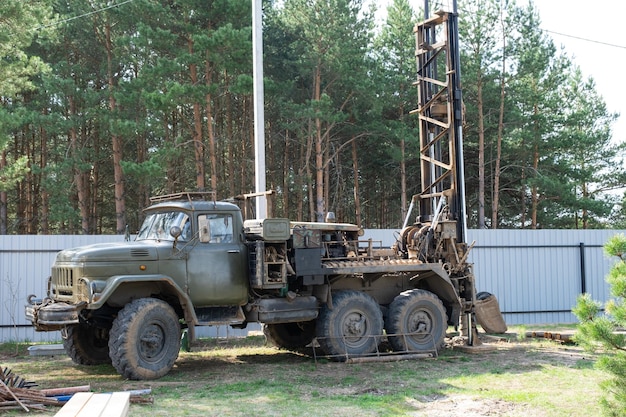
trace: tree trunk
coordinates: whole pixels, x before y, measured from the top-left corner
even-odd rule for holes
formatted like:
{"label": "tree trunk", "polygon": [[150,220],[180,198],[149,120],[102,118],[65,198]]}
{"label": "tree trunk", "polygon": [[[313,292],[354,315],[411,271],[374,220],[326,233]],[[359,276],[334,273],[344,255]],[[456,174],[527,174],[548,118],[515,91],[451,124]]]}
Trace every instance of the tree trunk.
{"label": "tree trunk", "polygon": [[233,126],[234,122],[233,118],[232,99],[232,94],[228,91],[225,98],[226,100],[226,111],[227,151],[228,159],[227,163],[228,169],[228,185],[229,195],[233,196],[237,194],[235,188],[235,178],[236,166],[235,162],[236,158],[234,154],[234,148],[235,138],[233,132]]}
{"label": "tree trunk", "polygon": [[[209,146],[209,153],[211,166],[210,167],[210,176],[211,190],[216,192],[218,191],[217,180],[217,163],[215,139],[215,135],[213,125],[213,121],[214,117],[212,107],[212,96],[210,92],[208,92],[205,99],[205,106],[206,122]],[[212,67],[207,53],[205,68],[205,73],[207,92],[210,88],[212,83]]]}
{"label": "tree trunk", "polygon": [[[198,191],[204,191],[206,187],[205,180],[204,153],[204,148],[202,140],[202,121],[200,103],[196,100],[193,101],[193,117],[194,125],[193,138],[195,161],[196,187]],[[191,63],[189,67],[191,84],[194,86],[198,84],[197,64]],[[192,37],[188,37],[187,41],[189,54],[193,56],[194,50],[194,45]]]}
{"label": "tree trunk", "polygon": [[[0,235],[6,235],[8,232],[8,213],[7,209],[8,197],[6,191],[2,190],[0,193]],[[7,164],[6,154],[6,150],[2,150],[0,153],[0,170],[6,168]]]}
{"label": "tree trunk", "polygon": [[[101,205],[98,200],[99,196],[100,172],[100,164],[95,162],[93,169],[91,173],[91,189],[90,193],[91,201],[91,209],[90,226],[93,234],[102,234],[103,227],[102,220],[101,209]],[[123,222],[125,223],[124,230],[127,223]]]}
{"label": "tree trunk", "polygon": [[306,153],[307,146],[301,146],[300,149],[298,174],[295,179],[295,184],[297,197],[296,202],[296,213],[295,213],[297,221],[303,221],[304,217],[304,212],[303,214],[305,198],[304,183],[304,177],[307,173],[307,167],[306,169],[307,161]]}
{"label": "tree trunk", "polygon": [[[315,117],[315,194],[315,221],[323,223],[325,210],[324,193],[324,154],[323,147],[322,122],[319,117]],[[321,96],[321,65],[318,61],[315,71],[314,80],[314,101],[319,103]]]}
{"label": "tree trunk", "polygon": [[525,181],[526,177],[525,168],[521,168],[521,176],[520,199],[520,208],[521,214],[520,223],[521,223],[520,227],[523,229],[525,228],[526,218],[526,188]]}
{"label": "tree trunk", "polygon": [[[535,183],[531,188],[531,229],[536,229],[538,225],[537,221],[539,202],[538,188]],[[538,168],[540,155],[539,150],[539,144],[540,138],[538,134],[538,128],[535,123],[533,127],[534,132],[533,136],[534,140],[533,151],[533,174],[536,178],[539,172]],[[539,112],[537,104],[534,104],[534,115],[537,116]]]}
{"label": "tree trunk", "polygon": [[[164,112],[163,123],[164,136],[164,141],[168,147],[175,147],[175,134],[174,134],[176,126],[176,114],[174,110],[170,113]],[[171,193],[175,192],[176,184],[175,162],[171,158],[167,160],[166,175],[166,192]]]}
{"label": "tree trunk", "polygon": [[356,140],[353,138],[351,146],[352,146],[352,161],[353,165],[354,197],[354,204],[355,208],[356,224],[361,226],[362,222],[361,209],[359,194],[359,171],[357,149]]}
{"label": "tree trunk", "polygon": [[309,122],[307,133],[307,140],[304,164],[306,182],[307,198],[309,209],[308,221],[315,221],[316,218],[315,213],[314,184],[313,178],[313,174],[311,171],[311,163],[310,163],[314,149],[314,139],[312,129],[311,122]]}
{"label": "tree trunk", "polygon": [[[323,190],[323,206],[324,210],[321,216],[321,221],[325,221],[325,217],[327,212],[331,210],[329,205],[331,201],[330,196],[330,168],[329,157],[330,145],[328,135],[323,135],[323,153],[322,151],[323,158],[322,162],[324,167],[323,174],[324,174],[323,185],[324,183]],[[334,207],[333,210],[337,212],[337,207]]]}
{"label": "tree trunk", "polygon": [[[537,229],[537,220],[539,201],[538,191],[538,187],[534,183],[531,189],[531,229]],[[533,170],[535,177],[538,171],[539,155],[538,146],[539,145],[535,144],[533,154]]]}
{"label": "tree trunk", "polygon": [[290,218],[289,207],[289,184],[290,160],[291,162],[290,153],[290,141],[289,132],[287,129],[285,132],[284,150],[283,157],[282,190],[283,194],[282,195],[283,217]]}
{"label": "tree trunk", "polygon": [[[42,234],[46,235],[50,234],[49,221],[50,196],[46,187],[41,187],[41,209],[40,213],[41,217],[41,222],[40,220]],[[40,166],[42,170],[45,170],[47,166],[48,154],[48,139],[47,130],[43,127],[40,128],[40,146],[41,150],[40,161]],[[48,115],[48,110],[44,108],[43,113],[44,117]]]}
{"label": "tree trunk", "polygon": [[[499,198],[500,192],[501,161],[502,149],[502,144],[504,124],[505,92],[506,56],[506,36],[503,36],[501,77],[500,82],[500,100],[498,126],[496,149],[496,154],[494,172],[494,178],[492,204],[491,223],[491,229],[497,229],[498,225]],[[504,33],[505,27],[502,12],[501,13],[502,34]]]}
{"label": "tree trunk", "polygon": [[[112,145],[114,176],[114,190],[116,221],[116,233],[121,234],[125,232],[126,221],[125,198],[124,182],[123,171],[121,166],[122,154],[122,139],[116,134],[112,134]],[[113,74],[111,31],[111,25],[108,16],[105,26],[107,61],[107,77],[109,97],[109,110],[113,118],[116,108],[116,101],[113,93],[115,88]]]}
{"label": "tree trunk", "polygon": [[479,178],[478,185],[478,229],[485,229],[485,138],[484,115],[483,90],[482,92],[483,86],[481,69],[479,69],[479,74],[477,74],[477,101],[478,123],[478,174]]}
{"label": "tree trunk", "polygon": [[[589,228],[588,219],[588,210],[585,208],[583,208],[582,213],[582,226],[585,230]],[[589,193],[588,186],[586,182],[583,182],[582,187],[582,195],[584,200],[588,199],[589,197]],[[578,229],[578,223],[575,228]],[[584,167],[583,165],[583,169],[584,171]]]}
{"label": "tree trunk", "polygon": [[[89,234],[88,194],[86,181],[80,166],[80,162],[83,158],[81,154],[81,148],[78,143],[78,134],[76,130],[76,127],[72,126],[69,131],[70,147],[74,161],[74,180],[76,187],[78,202],[78,206],[81,222],[81,234]],[[70,114],[72,118],[76,116],[76,106],[74,96],[69,96]]]}

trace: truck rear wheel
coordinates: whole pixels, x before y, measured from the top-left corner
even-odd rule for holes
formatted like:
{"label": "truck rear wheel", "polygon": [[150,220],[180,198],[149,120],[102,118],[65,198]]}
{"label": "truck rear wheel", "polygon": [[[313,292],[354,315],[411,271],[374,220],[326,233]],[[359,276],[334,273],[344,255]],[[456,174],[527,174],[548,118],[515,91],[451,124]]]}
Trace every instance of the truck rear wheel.
{"label": "truck rear wheel", "polygon": [[443,344],[447,327],[447,320],[445,310],[442,302],[436,295],[428,291],[415,289],[403,292],[396,297],[389,307],[388,316],[386,327],[387,334],[398,334],[398,336],[388,336],[389,343],[395,351],[426,351],[440,348]]}
{"label": "truck rear wheel", "polygon": [[363,355],[375,352],[379,342],[379,338],[383,330],[383,321],[381,309],[377,302],[367,294],[356,291],[341,291],[333,294],[332,309],[326,305],[322,307],[317,322],[317,335],[320,346],[326,354],[333,356],[340,360],[346,358],[346,356]]}
{"label": "truck rear wheel", "polygon": [[113,365],[123,377],[133,380],[155,379],[163,376],[170,371],[179,354],[181,334],[179,319],[173,308],[163,300],[149,298],[133,300],[119,312],[110,332],[109,349]]}
{"label": "truck rear wheel", "polygon": [[108,341],[109,341],[109,330],[81,323],[76,325],[68,326],[65,329],[65,335],[63,339],[63,345],[68,356],[72,359],[74,363],[81,365],[90,365],[110,364],[111,360],[109,353]]}
{"label": "truck rear wheel", "polygon": [[263,328],[264,333],[268,341],[276,347],[292,350],[302,348],[311,343],[315,336],[315,321],[309,321],[307,322],[289,323],[269,324],[265,324]]}

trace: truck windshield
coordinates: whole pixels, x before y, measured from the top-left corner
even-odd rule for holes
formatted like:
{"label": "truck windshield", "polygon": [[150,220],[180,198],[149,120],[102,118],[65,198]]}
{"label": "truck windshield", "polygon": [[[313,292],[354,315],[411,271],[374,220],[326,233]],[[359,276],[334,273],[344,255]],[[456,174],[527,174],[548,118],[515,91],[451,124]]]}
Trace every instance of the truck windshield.
{"label": "truck windshield", "polygon": [[148,240],[152,239],[157,240],[167,240],[172,241],[175,239],[171,236],[170,231],[171,227],[176,226],[180,227],[182,230],[182,234],[180,238],[183,240],[188,240],[190,233],[190,223],[188,215],[182,212],[175,211],[173,212],[161,212],[149,214],[144,221],[142,226],[137,236],[136,240]]}

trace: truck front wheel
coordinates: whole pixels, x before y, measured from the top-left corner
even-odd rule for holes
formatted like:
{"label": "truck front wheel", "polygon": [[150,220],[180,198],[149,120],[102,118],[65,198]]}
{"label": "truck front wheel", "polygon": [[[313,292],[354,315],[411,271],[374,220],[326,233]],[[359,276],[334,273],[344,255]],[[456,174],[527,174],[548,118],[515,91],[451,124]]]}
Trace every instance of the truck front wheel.
{"label": "truck front wheel", "polygon": [[377,302],[370,296],[361,292],[348,290],[335,293],[332,300],[332,309],[327,305],[323,307],[317,320],[317,335],[320,346],[325,353],[334,357],[339,360],[352,356],[365,355],[376,351],[383,328],[382,312]]}
{"label": "truck front wheel", "polygon": [[403,292],[396,297],[389,307],[386,328],[389,342],[395,351],[423,351],[439,349],[443,343],[447,326],[447,320],[444,307],[440,299],[434,294],[428,291],[416,289]]}
{"label": "truck front wheel", "polygon": [[173,308],[163,300],[149,298],[135,300],[128,304],[119,312],[110,332],[109,350],[113,365],[122,377],[134,380],[143,380],[160,378],[169,372],[177,358],[180,348],[181,331],[178,317]]}
{"label": "truck front wheel", "polygon": [[80,324],[68,326],[65,329],[63,337],[63,345],[68,356],[72,359],[74,363],[81,365],[90,365],[110,364],[111,360],[108,347],[109,333],[108,329],[101,328],[81,323]]}

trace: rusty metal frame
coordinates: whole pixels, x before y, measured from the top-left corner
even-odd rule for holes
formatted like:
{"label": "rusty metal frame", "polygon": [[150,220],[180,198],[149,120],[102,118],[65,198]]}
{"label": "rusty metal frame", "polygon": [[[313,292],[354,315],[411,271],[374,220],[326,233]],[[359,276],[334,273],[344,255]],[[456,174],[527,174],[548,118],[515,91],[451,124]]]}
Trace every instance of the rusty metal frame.
{"label": "rusty metal frame", "polygon": [[418,91],[418,108],[410,112],[419,116],[420,138],[420,155],[422,178],[422,190],[419,196],[420,220],[424,222],[435,221],[434,216],[441,199],[457,193],[456,156],[454,119],[455,111],[453,97],[455,93],[455,81],[453,77],[455,73],[453,51],[451,51],[449,13],[440,11],[431,18],[417,24],[414,29],[416,40],[417,80],[414,84]]}
{"label": "rusty metal frame", "polygon": [[[347,351],[346,337],[316,337],[311,344],[306,347],[311,349],[311,355],[317,365],[318,359],[329,359],[349,363],[382,362],[405,360],[422,359],[438,359],[438,349],[431,333],[425,332],[413,332],[411,333],[402,333],[374,335],[366,335],[362,337],[369,339],[374,338],[379,342],[387,341],[389,337],[401,337],[408,347],[407,338],[417,335],[421,335],[425,336],[427,343],[432,344],[429,349],[418,351],[407,348],[407,349],[400,351],[381,350],[380,342],[376,344],[376,349],[374,352],[361,354],[349,354]],[[343,353],[335,355],[327,355],[322,352],[318,352],[320,339],[331,339],[342,340],[345,350]]]}

